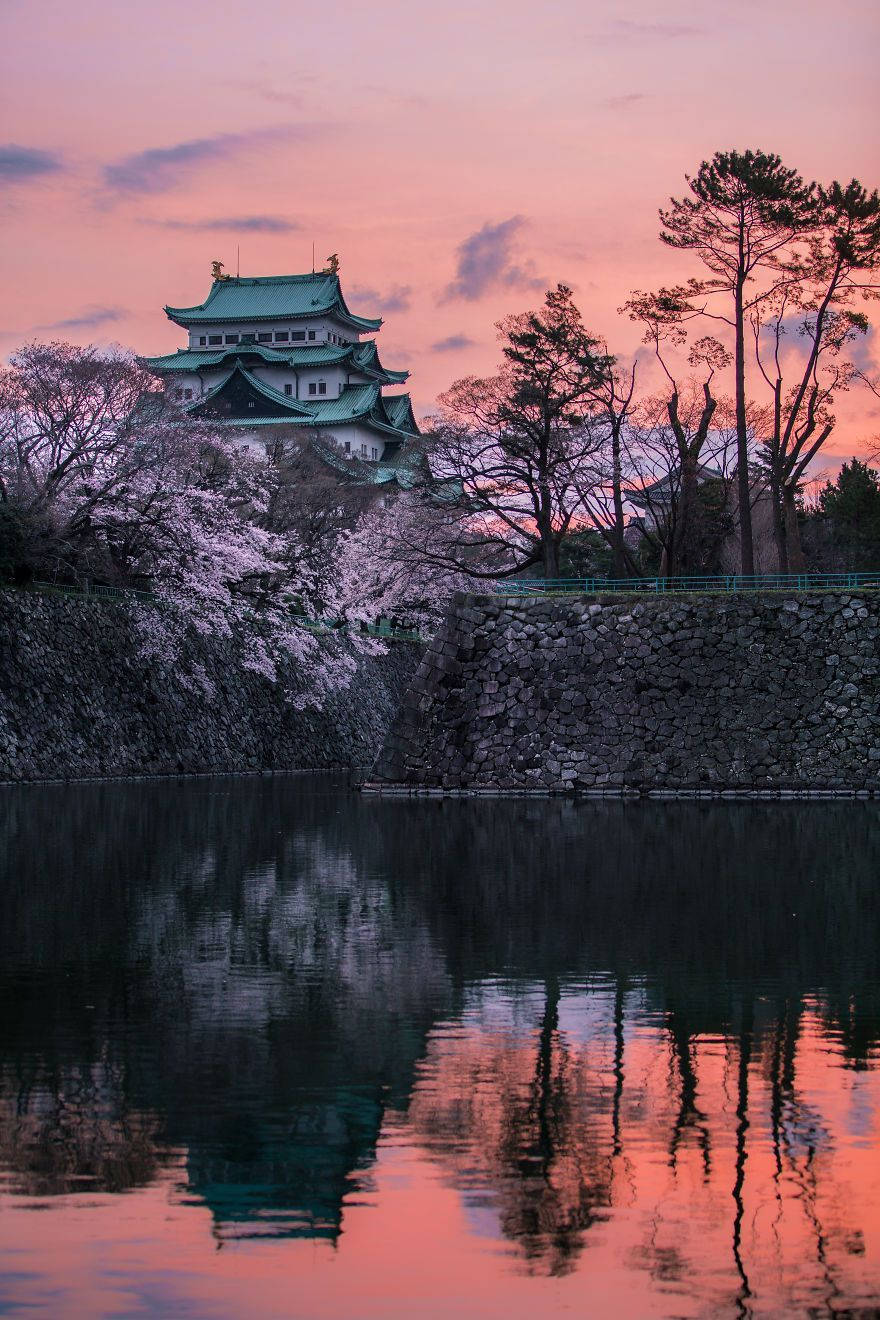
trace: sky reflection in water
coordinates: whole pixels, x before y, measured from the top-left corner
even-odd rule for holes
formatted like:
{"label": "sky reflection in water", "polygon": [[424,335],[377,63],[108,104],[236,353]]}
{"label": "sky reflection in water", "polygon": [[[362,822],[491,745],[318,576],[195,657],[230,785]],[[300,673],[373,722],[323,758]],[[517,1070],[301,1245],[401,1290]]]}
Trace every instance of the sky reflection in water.
{"label": "sky reflection in water", "polygon": [[823,1314],[872,1307],[880,1301],[880,1160],[878,1149],[878,808],[874,803],[702,804],[362,800],[328,776],[5,789],[0,837],[0,1313],[61,1315],[512,1316],[560,1312],[643,1316]]}

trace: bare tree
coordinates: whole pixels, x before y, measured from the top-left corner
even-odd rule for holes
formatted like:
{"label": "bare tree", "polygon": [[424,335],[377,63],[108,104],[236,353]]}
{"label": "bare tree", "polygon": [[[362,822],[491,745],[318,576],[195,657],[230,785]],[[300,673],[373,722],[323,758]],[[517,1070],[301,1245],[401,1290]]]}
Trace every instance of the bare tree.
{"label": "bare tree", "polygon": [[28,553],[41,571],[108,573],[124,576],[132,571],[163,524],[165,497],[178,485],[168,474],[198,467],[203,438],[202,429],[184,421],[156,389],[156,380],[127,353],[51,343],[28,345],[11,356],[9,367],[0,372],[0,501],[28,526]]}
{"label": "bare tree", "polygon": [[729,458],[735,451],[735,416],[732,401],[715,401],[707,381],[688,379],[670,395],[663,393],[644,399],[634,411],[624,441],[629,475],[628,502],[642,512],[641,530],[646,543],[659,556],[659,571],[665,576],[715,571],[723,540],[732,527]]}
{"label": "bare tree", "polygon": [[[870,328],[861,303],[880,297],[877,272],[880,267],[880,198],[876,191],[869,194],[856,179],[845,187],[836,182],[819,190],[820,219],[804,255],[790,267],[789,278],[751,305],[751,319],[756,363],[772,395],[771,419],[764,438],[764,456],[773,495],[774,529],[782,571],[803,569],[805,563],[799,535],[796,502],[798,490],[811,464],[833,432],[836,420],[833,410],[835,396],[859,379],[873,389],[871,380],[846,357],[847,347]],[[796,350],[785,351],[794,329]]]}
{"label": "bare tree", "polygon": [[537,565],[547,579],[558,577],[560,545],[584,509],[580,488],[588,465],[605,435],[591,424],[612,362],[585,328],[569,288],[561,284],[548,292],[541,310],[507,318],[498,325],[504,361],[497,376],[487,379],[466,378],[455,383],[441,399],[442,411],[428,437],[427,452],[432,475],[430,494],[447,505],[447,548],[433,552],[445,562],[457,563],[474,577],[508,576]]}
{"label": "bare tree", "polygon": [[[690,196],[671,200],[669,208],[660,210],[662,241],[672,248],[694,252],[709,272],[708,277],[662,293],[673,299],[685,316],[707,315],[732,327],[734,342],[734,383],[738,455],[737,474],[742,573],[754,573],[751,517],[745,355],[745,339],[749,313],[757,298],[766,296],[766,286],[749,291],[760,272],[769,273],[772,289],[783,287],[790,281],[792,246],[812,232],[817,220],[816,186],[784,166],[779,156],[758,151],[715,153],[711,161],[703,161],[694,177],[687,176]],[[727,310],[718,310],[718,297],[728,300]]]}
{"label": "bare tree", "polygon": [[635,359],[627,370],[608,358],[611,363],[595,392],[596,407],[583,424],[594,431],[595,453],[591,461],[578,475],[578,489],[592,528],[599,533],[612,552],[614,577],[621,578],[637,572],[637,567],[626,541],[626,432],[634,402],[637,368]]}
{"label": "bare tree", "polygon": [[[680,298],[663,291],[659,294],[635,294],[624,307],[632,319],[642,324],[644,342],[650,346],[668,384],[667,391],[639,405],[626,445],[634,488],[639,493],[636,502],[645,508],[645,500],[663,501],[663,509],[648,507],[653,536],[662,539],[662,570],[672,576],[681,571],[694,571],[704,555],[696,549],[703,536],[697,526],[700,507],[699,489],[704,450],[710,438],[718,404],[712,391],[715,374],[729,364],[731,356],[718,340],[708,335],[693,343],[688,354],[689,367],[702,369],[700,382],[692,380],[683,388],[675,374],[669,350],[682,349],[687,343],[686,318]],[[727,443],[716,435],[713,449],[727,453]]]}

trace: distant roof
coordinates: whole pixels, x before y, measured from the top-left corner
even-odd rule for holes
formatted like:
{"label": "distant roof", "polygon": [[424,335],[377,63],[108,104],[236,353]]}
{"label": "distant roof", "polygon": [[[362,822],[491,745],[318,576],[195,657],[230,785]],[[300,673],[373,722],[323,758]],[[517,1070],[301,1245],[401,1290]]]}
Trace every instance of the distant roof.
{"label": "distant roof", "polygon": [[[652,502],[661,505],[671,501],[677,490],[680,479],[678,466],[653,482],[641,487],[626,488],[626,498],[637,507],[645,507]],[[698,464],[696,471],[697,481],[701,484],[709,480],[719,480],[724,478],[722,471],[706,464]]]}
{"label": "distant roof", "polygon": [[222,350],[182,349],[170,354],[144,358],[145,365],[159,374],[201,370],[212,367],[231,367],[237,359],[256,358],[268,364],[297,368],[349,364],[349,369],[372,376],[386,383],[402,383],[410,376],[408,371],[394,371],[383,366],[379,360],[377,346],[373,340],[358,344],[340,346],[317,344],[299,347],[281,348],[250,342],[229,346]]}
{"label": "distant roof", "polygon": [[382,318],[359,317],[349,311],[342,294],[338,274],[318,272],[310,274],[260,277],[239,277],[215,280],[206,300],[200,305],[189,307],[165,306],[166,315],[173,321],[185,327],[199,323],[313,318],[331,312],[340,320],[359,330],[376,331],[382,326]]}

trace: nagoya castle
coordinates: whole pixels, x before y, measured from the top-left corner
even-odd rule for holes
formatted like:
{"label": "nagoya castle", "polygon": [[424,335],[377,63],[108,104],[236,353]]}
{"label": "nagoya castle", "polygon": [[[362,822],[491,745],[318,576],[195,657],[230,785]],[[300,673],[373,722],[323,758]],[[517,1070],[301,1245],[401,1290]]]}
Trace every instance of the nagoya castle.
{"label": "nagoya castle", "polygon": [[272,428],[292,428],[307,438],[325,459],[361,480],[411,485],[413,457],[407,443],[419,434],[408,393],[383,394],[383,387],[403,383],[410,373],[383,367],[374,338],[361,339],[380,330],[382,319],[357,316],[349,310],[340,287],[338,258],[332,256],[326,269],[308,274],[256,277],[224,276],[221,262],[213,262],[211,290],[202,305],[164,308],[168,318],[188,331],[188,345],[172,354],[145,359],[147,367],[163,377],[168,394],[191,416],[243,428],[266,440],[280,433]]}

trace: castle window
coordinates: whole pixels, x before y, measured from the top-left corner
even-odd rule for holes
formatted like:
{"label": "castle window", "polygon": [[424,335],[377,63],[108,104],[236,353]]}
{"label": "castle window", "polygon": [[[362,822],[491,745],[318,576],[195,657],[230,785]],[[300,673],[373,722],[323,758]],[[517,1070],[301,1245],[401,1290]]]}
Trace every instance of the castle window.
{"label": "castle window", "polygon": [[378,457],[378,451],[377,447],[372,447],[371,452],[371,456],[375,461]]}
{"label": "castle window", "polygon": [[192,388],[184,388],[184,400],[191,400],[193,395]]}
{"label": "castle window", "polygon": [[205,336],[200,336],[198,342],[200,346],[205,346],[207,341]]}
{"label": "castle window", "polygon": [[320,381],[318,384],[318,395],[326,395],[327,391],[327,386],[325,381]]}
{"label": "castle window", "polygon": [[275,342],[287,342],[289,339],[289,331],[275,331]]}
{"label": "castle window", "polygon": [[317,386],[315,382],[310,382],[308,387],[308,391],[309,395],[317,395]]}
{"label": "castle window", "polygon": [[272,339],[272,331],[268,332],[260,332],[257,336],[258,342],[263,343],[271,343]]}
{"label": "castle window", "polygon": [[255,401],[253,400],[249,400],[247,404],[248,408],[254,409],[255,405]]}
{"label": "castle window", "polygon": [[293,387],[291,383],[286,383],[284,387],[284,391],[287,396],[292,395],[292,391]]}
{"label": "castle window", "polygon": [[366,458],[367,452],[367,447],[366,443],[361,443],[361,453],[362,457]]}
{"label": "castle window", "polygon": [[222,345],[222,335],[208,335],[208,345]]}
{"label": "castle window", "polygon": [[351,453],[351,445],[350,441],[345,441],[344,449],[347,455]]}
{"label": "castle window", "polygon": [[183,391],[182,387],[177,387],[174,392],[176,399],[181,399],[183,396]]}
{"label": "castle window", "polygon": [[308,330],[308,337],[309,341],[316,341],[316,332],[313,330]]}
{"label": "castle window", "polygon": [[239,341],[239,334],[226,334],[225,338],[225,342],[227,345],[232,344],[237,344]]}
{"label": "castle window", "polygon": [[304,341],[306,337],[305,331],[295,331],[291,333],[291,341]]}

